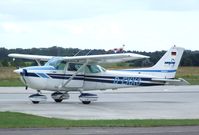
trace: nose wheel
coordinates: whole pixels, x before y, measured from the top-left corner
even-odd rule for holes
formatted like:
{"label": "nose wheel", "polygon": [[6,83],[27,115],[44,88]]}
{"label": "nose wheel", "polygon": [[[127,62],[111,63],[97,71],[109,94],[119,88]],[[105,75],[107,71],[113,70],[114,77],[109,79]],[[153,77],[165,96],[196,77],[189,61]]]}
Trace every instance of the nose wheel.
{"label": "nose wheel", "polygon": [[90,104],[92,102],[90,101],[82,101],[83,104]]}
{"label": "nose wheel", "polygon": [[32,102],[33,104],[37,104],[42,101],[46,101],[47,100],[47,96],[44,95],[43,96],[39,90],[38,93],[30,95],[29,98]]}
{"label": "nose wheel", "polygon": [[55,102],[59,103],[63,101],[63,99],[54,99]]}

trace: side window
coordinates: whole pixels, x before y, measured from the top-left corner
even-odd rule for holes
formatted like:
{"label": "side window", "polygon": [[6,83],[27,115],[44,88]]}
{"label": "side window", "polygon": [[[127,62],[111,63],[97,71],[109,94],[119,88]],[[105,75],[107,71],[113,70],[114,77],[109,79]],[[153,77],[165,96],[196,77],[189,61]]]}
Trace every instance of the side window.
{"label": "side window", "polygon": [[87,67],[90,73],[98,73],[102,71],[96,66],[98,65],[87,65]]}
{"label": "side window", "polygon": [[82,65],[83,64],[75,63],[69,63],[68,67],[68,71],[77,71]]}
{"label": "side window", "polygon": [[[99,73],[106,70],[102,69],[101,68],[101,67],[97,65],[88,65],[83,69],[81,69],[83,70],[79,72],[93,73]],[[80,68],[82,68],[80,67],[84,64],[76,63],[69,63],[68,66],[68,71],[76,71]]]}

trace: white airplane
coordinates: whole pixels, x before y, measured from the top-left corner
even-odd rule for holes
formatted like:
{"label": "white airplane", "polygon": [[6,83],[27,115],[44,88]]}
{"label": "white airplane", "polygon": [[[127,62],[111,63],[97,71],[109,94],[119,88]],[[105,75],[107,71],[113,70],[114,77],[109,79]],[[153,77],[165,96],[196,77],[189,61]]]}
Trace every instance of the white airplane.
{"label": "white airplane", "polygon": [[[45,95],[41,94],[41,90],[52,91],[51,97],[57,102],[62,102],[62,100],[69,99],[68,91],[79,91],[80,93],[79,100],[84,104],[88,104],[94,101],[97,101],[98,97],[96,94],[86,93],[83,91],[100,90],[113,89],[134,87],[143,86],[170,85],[184,85],[189,83],[183,79],[175,79],[175,75],[183,53],[184,49],[179,47],[173,47],[168,51],[164,55],[154,66],[148,68],[113,70],[107,70],[97,64],[106,63],[121,62],[138,59],[149,58],[148,56],[132,53],[111,54],[97,55],[82,56],[62,57],[46,56],[38,55],[16,54],[9,54],[8,57],[36,60],[39,66],[34,66],[21,68],[13,71],[20,74],[22,82],[26,85],[26,88],[30,87],[31,88],[37,90],[37,93],[29,96],[30,100],[35,104],[41,101],[45,101],[47,98]],[[40,61],[48,61],[45,65],[41,66]]]}

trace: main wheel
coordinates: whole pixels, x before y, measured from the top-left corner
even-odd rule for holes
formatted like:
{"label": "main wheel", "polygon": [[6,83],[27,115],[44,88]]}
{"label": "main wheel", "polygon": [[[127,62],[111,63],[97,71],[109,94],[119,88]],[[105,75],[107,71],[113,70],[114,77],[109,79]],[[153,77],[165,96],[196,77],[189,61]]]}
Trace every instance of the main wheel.
{"label": "main wheel", "polygon": [[69,94],[67,92],[63,93],[59,91],[57,91],[51,94],[52,100],[53,98],[55,102],[59,103],[63,101],[65,99],[69,99]]}
{"label": "main wheel", "polygon": [[32,101],[33,104],[38,104],[40,102],[38,101]]}
{"label": "main wheel", "polygon": [[83,104],[90,104],[92,102],[90,101],[82,101]]}
{"label": "main wheel", "polygon": [[63,99],[54,99],[54,101],[58,103],[62,102]]}

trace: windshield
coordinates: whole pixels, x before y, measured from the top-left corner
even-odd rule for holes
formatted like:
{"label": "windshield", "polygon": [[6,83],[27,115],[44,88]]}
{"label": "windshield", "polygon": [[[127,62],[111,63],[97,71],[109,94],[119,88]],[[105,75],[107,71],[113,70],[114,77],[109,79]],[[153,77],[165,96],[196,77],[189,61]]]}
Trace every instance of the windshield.
{"label": "windshield", "polygon": [[58,70],[64,70],[66,64],[66,60],[65,62],[62,58],[54,57],[56,58],[53,58],[46,63],[45,66],[51,66]]}

